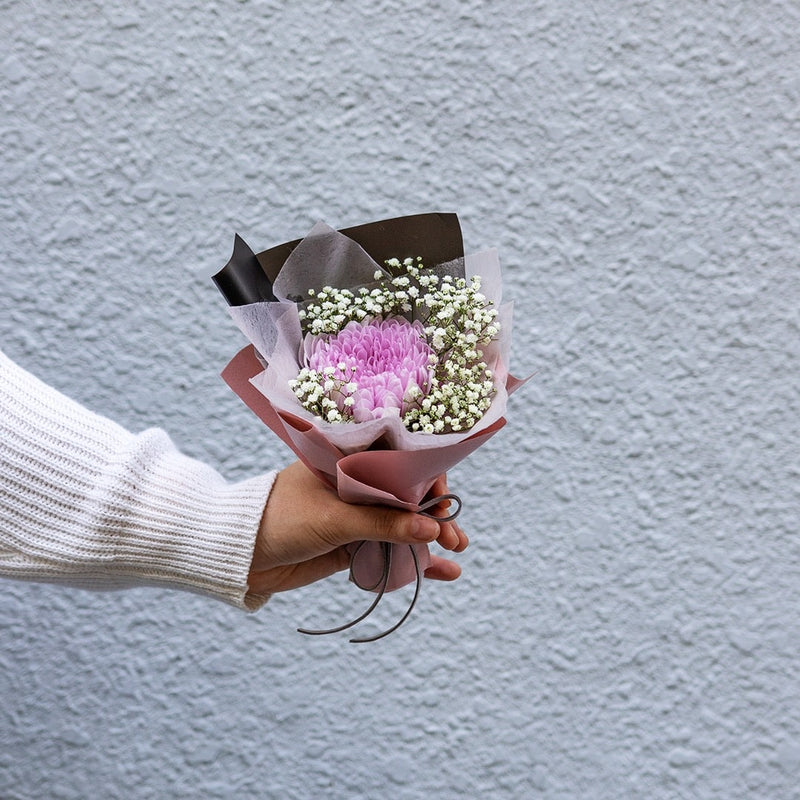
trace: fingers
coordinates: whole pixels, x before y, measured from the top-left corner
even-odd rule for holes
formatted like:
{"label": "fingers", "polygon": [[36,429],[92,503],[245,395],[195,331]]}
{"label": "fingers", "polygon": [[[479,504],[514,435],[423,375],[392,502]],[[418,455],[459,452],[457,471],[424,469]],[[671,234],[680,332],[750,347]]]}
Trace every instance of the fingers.
{"label": "fingers", "polygon": [[452,561],[432,554],[430,566],[425,570],[424,574],[426,578],[443,581],[455,581],[461,574],[461,569],[459,565]]}
{"label": "fingers", "polygon": [[430,497],[435,497],[447,494],[449,493],[449,489],[447,485],[446,475],[443,474],[437,477],[429,492]]}
{"label": "fingers", "polygon": [[469,539],[460,527],[454,522],[448,522],[446,523],[440,523],[440,533],[437,539],[437,543],[444,549],[458,553],[463,552],[467,547],[469,543]]}
{"label": "fingers", "polygon": [[[350,557],[344,548],[338,549],[299,564],[276,568],[260,572],[251,572],[248,581],[249,591],[257,594],[278,593],[305,586],[328,577],[349,567]],[[431,562],[423,575],[428,579],[450,582],[460,577],[461,569],[456,563],[438,556],[431,556]]]}

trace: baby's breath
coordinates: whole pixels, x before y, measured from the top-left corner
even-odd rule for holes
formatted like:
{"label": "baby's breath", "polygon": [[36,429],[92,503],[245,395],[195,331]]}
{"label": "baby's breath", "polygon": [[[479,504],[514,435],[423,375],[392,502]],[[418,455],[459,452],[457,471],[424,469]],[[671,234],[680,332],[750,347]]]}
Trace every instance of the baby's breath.
{"label": "baby's breath", "polygon": [[[305,367],[300,371],[297,378],[289,381],[289,386],[300,401],[302,405],[319,419],[333,423],[350,421],[352,417],[349,409],[353,402],[351,396],[356,387],[351,381],[354,371],[347,372],[342,364],[336,371],[331,367],[319,371]],[[341,411],[336,399],[342,399],[343,408]]]}
{"label": "baby's breath", "polygon": [[[309,299],[299,311],[304,332],[319,335],[337,334],[350,322],[362,323],[399,316],[414,317],[424,320],[424,337],[433,352],[430,361],[433,373],[427,393],[417,389],[404,399],[407,409],[401,418],[409,431],[436,434],[470,430],[490,408],[495,391],[492,373],[484,362],[482,349],[500,333],[497,311],[481,292],[481,279],[477,275],[469,279],[440,276],[424,267],[421,258],[388,259],[385,263],[389,275],[376,270],[375,284],[351,290],[327,286],[315,293],[309,292]],[[355,369],[351,374],[318,372],[304,367],[290,386],[304,407],[326,422],[344,422],[352,420],[352,395],[358,386]]]}

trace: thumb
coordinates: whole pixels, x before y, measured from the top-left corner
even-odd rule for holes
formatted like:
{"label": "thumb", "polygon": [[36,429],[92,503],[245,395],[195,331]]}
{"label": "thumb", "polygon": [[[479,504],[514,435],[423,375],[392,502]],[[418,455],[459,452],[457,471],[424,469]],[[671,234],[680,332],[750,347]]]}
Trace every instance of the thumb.
{"label": "thumb", "polygon": [[440,525],[436,520],[413,512],[378,506],[355,505],[344,503],[337,507],[336,517],[326,520],[325,531],[321,533],[331,546],[339,546],[362,540],[390,542],[400,544],[431,543],[440,535]]}

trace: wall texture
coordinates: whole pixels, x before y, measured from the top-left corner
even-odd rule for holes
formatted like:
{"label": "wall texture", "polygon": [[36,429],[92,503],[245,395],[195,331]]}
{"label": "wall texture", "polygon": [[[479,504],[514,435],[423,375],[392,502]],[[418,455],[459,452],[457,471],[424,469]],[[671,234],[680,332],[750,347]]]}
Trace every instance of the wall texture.
{"label": "wall texture", "polygon": [[[338,227],[426,209],[459,212],[469,250],[498,246],[516,312],[515,367],[536,379],[512,401],[508,428],[450,475],[467,502],[463,523],[474,538],[456,585],[426,585],[415,616],[397,635],[369,647],[296,635],[298,623],[325,624],[362,606],[342,577],[276,599],[251,617],[195,595],[149,589],[103,594],[7,582],[0,589],[0,798],[171,798],[603,798],[796,798],[800,781],[800,614],[798,309],[800,305],[800,8],[792,0],[593,2],[498,0],[255,0],[206,2],[2,0],[0,4],[0,345],[10,356],[78,400],[136,430],[163,425],[183,449],[236,479],[289,461],[290,455],[223,385],[217,374],[242,341],[207,275],[226,262],[235,230],[260,249],[305,233],[318,218]],[[390,621],[407,598],[393,596],[381,614]]]}

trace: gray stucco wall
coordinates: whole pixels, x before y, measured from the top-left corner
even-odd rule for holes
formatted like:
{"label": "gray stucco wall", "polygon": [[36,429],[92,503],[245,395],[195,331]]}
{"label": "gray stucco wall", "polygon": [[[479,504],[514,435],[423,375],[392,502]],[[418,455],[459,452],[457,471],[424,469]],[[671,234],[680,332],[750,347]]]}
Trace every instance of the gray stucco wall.
{"label": "gray stucco wall", "polygon": [[[624,2],[365,0],[314,2],[48,2],[0,2],[0,342],[7,353],[66,393],[135,430],[163,425],[186,452],[210,462],[233,480],[289,461],[290,455],[223,385],[217,374],[241,341],[207,275],[227,260],[234,230],[260,249],[304,233],[320,218],[338,227],[426,209],[459,212],[469,250],[497,245],[516,312],[515,367],[538,375],[512,404],[508,428],[450,475],[467,502],[463,519],[474,543],[461,558],[465,576],[454,585],[427,585],[414,618],[398,635],[370,647],[299,636],[294,625],[335,620],[362,604],[341,578],[275,599],[255,617],[193,595],[150,589],[102,594],[7,582],[0,587],[0,795],[4,798],[666,798],[797,798],[800,794],[800,541],[798,534],[800,139],[800,8],[794,2]],[[393,597],[383,614],[389,619],[404,601]]]}

